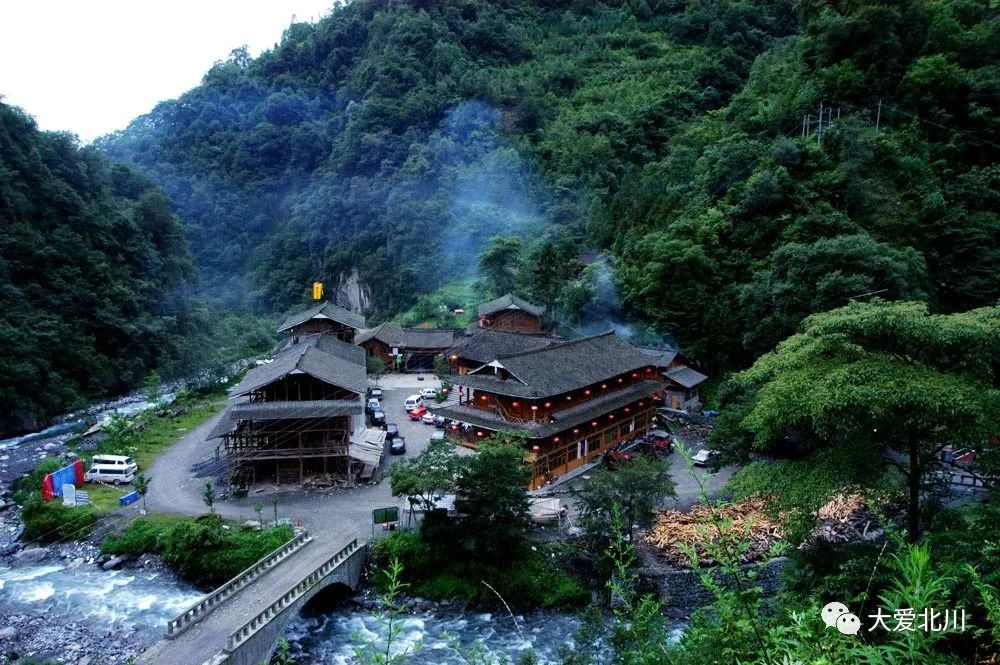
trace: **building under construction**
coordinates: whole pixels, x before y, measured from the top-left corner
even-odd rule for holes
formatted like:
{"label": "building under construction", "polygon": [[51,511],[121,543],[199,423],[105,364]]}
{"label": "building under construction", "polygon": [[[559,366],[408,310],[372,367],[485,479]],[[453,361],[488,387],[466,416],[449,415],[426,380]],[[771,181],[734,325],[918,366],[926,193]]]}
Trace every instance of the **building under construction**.
{"label": "building under construction", "polygon": [[312,480],[325,485],[350,486],[373,477],[382,457],[385,432],[364,429],[363,404],[367,381],[364,350],[342,341],[336,333],[292,334],[271,361],[250,370],[232,393],[233,401],[208,438],[221,439],[216,454],[225,458],[230,486],[243,489],[259,482],[302,483]]}

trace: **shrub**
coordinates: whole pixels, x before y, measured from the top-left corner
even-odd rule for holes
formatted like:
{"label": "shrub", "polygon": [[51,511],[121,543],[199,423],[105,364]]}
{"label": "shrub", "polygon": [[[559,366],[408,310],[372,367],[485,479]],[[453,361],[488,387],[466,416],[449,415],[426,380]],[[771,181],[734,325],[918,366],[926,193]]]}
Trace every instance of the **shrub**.
{"label": "shrub", "polygon": [[22,538],[25,541],[34,541],[45,543],[61,540],[80,540],[88,537],[96,524],[97,516],[94,510],[88,506],[69,508],[56,501],[45,503],[37,496],[33,496],[23,505],[22,518],[25,528]]}
{"label": "shrub", "polygon": [[293,529],[287,525],[263,531],[233,530],[224,528],[218,520],[204,520],[193,522],[182,522],[169,527],[159,538],[159,545],[162,549],[164,561],[171,566],[186,580],[203,587],[215,587],[230,579],[293,537]]}
{"label": "shrub", "polygon": [[158,540],[163,530],[163,526],[147,520],[139,519],[132,522],[120,536],[114,536],[107,538],[100,547],[103,553],[116,555],[127,554],[139,555],[145,553],[154,553],[162,551]]}
{"label": "shrub", "polygon": [[45,475],[52,473],[66,466],[67,462],[54,458],[48,458],[43,460],[29,473],[17,481],[14,496],[15,501],[22,506],[26,504],[34,497],[40,499],[41,497],[41,486]]}

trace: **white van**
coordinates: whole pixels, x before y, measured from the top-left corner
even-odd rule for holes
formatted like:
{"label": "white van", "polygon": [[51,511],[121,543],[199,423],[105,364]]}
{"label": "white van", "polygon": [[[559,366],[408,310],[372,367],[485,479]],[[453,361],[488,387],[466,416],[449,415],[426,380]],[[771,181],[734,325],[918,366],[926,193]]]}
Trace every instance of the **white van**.
{"label": "white van", "polygon": [[415,409],[419,406],[423,405],[423,398],[419,395],[411,395],[406,398],[404,404],[404,408],[407,413]]}
{"label": "white van", "polygon": [[122,468],[132,473],[138,472],[137,465],[131,457],[119,455],[100,454],[93,457],[91,461],[92,466],[103,466],[117,468]]}
{"label": "white van", "polygon": [[111,483],[115,485],[119,485],[125,483],[131,483],[135,477],[135,471],[120,465],[94,465],[84,475],[85,482],[96,482]]}

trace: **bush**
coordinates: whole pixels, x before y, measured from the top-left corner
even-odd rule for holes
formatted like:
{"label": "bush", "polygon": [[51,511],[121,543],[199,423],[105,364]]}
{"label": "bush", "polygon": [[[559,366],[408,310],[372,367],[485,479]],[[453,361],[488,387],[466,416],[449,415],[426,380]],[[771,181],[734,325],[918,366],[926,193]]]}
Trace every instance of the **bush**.
{"label": "bush", "polygon": [[62,540],[78,540],[87,538],[93,530],[97,520],[97,515],[91,507],[85,506],[72,508],[63,506],[59,501],[44,503],[39,496],[33,496],[23,505],[22,518],[25,528],[22,538],[25,541],[36,541],[40,543],[47,543]]}
{"label": "bush", "polygon": [[28,503],[34,498],[41,499],[41,486],[45,475],[52,473],[66,466],[69,463],[55,458],[48,458],[43,460],[29,473],[16,482],[16,490],[13,496],[16,502],[23,506]]}
{"label": "bush", "polygon": [[163,526],[148,520],[139,519],[132,522],[121,535],[107,538],[100,547],[103,553],[115,555],[128,554],[137,555],[147,553],[157,553],[161,551],[159,539],[164,530]]}
{"label": "bush", "polygon": [[185,579],[200,587],[215,587],[227,581],[292,538],[294,533],[292,527],[284,526],[261,531],[227,529],[217,520],[176,523],[161,534],[157,545],[162,548],[164,561],[173,568]]}

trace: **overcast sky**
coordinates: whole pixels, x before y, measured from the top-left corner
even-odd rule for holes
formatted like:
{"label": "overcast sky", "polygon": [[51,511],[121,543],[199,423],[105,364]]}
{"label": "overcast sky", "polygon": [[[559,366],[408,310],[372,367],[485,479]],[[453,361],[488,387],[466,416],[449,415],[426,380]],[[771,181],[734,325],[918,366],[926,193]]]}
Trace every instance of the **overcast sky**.
{"label": "overcast sky", "polygon": [[225,59],[233,48],[246,44],[254,56],[274,46],[292,19],[313,21],[327,14],[334,0],[27,0],[0,0],[0,93],[5,103],[19,106],[35,117],[42,130],[71,130],[85,142],[127,125],[135,117],[149,111],[159,101],[174,98],[196,85],[215,61]]}

